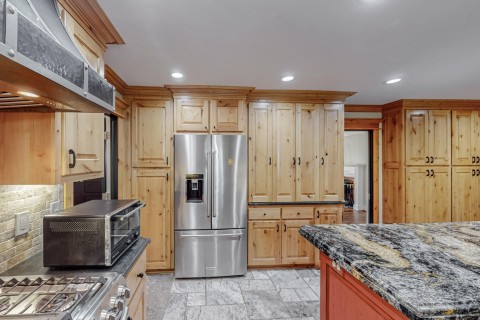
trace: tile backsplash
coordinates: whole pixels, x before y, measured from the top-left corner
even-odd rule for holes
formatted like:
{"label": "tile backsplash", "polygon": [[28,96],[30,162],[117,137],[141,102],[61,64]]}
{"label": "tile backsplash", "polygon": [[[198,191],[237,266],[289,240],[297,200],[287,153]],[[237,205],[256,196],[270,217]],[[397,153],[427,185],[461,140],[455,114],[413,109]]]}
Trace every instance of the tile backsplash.
{"label": "tile backsplash", "polygon": [[[0,273],[13,266],[23,261],[33,255],[42,251],[43,243],[43,220],[44,215],[54,210],[63,208],[63,185],[21,186],[6,186],[0,185]],[[24,211],[29,211],[30,229],[28,233],[17,237],[14,236],[15,222],[15,214]]]}

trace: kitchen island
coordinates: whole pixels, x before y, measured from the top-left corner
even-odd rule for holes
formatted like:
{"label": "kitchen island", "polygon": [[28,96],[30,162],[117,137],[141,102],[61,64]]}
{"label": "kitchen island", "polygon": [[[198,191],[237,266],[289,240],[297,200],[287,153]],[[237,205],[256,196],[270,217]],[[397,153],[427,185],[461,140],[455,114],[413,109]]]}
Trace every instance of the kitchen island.
{"label": "kitchen island", "polygon": [[300,234],[321,250],[321,320],[333,319],[337,320],[404,319],[480,319],[480,221],[460,223],[366,225],[326,225],[304,226],[300,229]]}

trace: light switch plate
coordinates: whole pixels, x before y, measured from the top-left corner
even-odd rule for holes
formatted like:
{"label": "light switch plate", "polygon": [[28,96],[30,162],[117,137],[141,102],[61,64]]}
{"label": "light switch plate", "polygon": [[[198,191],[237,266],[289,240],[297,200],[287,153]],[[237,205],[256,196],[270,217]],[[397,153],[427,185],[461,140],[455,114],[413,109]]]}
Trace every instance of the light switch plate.
{"label": "light switch plate", "polygon": [[28,233],[30,226],[29,216],[29,212],[25,210],[25,212],[18,213],[16,214],[15,223],[15,237]]}

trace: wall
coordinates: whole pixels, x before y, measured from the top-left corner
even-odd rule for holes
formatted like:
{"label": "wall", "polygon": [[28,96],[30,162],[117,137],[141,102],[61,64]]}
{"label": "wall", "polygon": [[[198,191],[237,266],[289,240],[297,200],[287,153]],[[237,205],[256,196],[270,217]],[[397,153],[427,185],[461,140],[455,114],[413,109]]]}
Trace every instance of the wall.
{"label": "wall", "polygon": [[[52,186],[0,186],[0,273],[13,266],[23,261],[33,255],[42,251],[43,245],[43,216],[53,210],[57,210],[63,208],[63,185],[54,185]],[[30,230],[27,234],[17,237],[14,236],[15,221],[15,214],[24,211],[29,211],[30,225]]]}
{"label": "wall", "polygon": [[368,210],[368,189],[370,173],[369,172],[369,145],[368,132],[362,131],[352,131],[350,132],[345,132],[344,145],[344,162],[345,166],[350,165],[357,165],[359,164],[366,165],[366,169],[365,173],[366,177],[365,182],[363,188],[365,191],[363,195],[363,202],[366,206],[363,208],[359,208],[359,210]]}

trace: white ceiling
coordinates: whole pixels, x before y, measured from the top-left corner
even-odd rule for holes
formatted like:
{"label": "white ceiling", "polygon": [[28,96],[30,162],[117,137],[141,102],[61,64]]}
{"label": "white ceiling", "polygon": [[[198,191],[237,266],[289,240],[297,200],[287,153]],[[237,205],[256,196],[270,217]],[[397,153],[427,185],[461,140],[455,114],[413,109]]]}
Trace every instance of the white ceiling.
{"label": "white ceiling", "polygon": [[[232,0],[98,0],[124,39],[127,45],[110,46],[106,54],[106,62],[130,85],[161,86],[165,84],[189,84],[253,86],[262,89],[302,89],[358,91],[346,102],[356,104],[381,104],[403,98],[445,98],[480,99],[480,0]],[[402,76],[405,80],[395,85],[384,85],[385,80]],[[297,79],[284,84],[279,78],[290,73]],[[180,80],[171,78],[171,72],[181,72],[186,76]]]}

